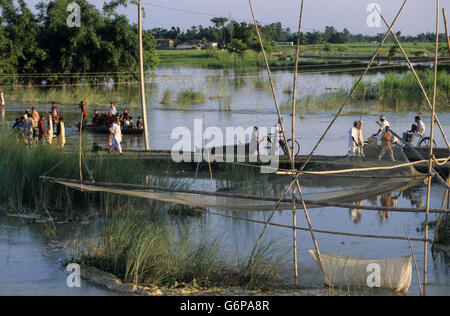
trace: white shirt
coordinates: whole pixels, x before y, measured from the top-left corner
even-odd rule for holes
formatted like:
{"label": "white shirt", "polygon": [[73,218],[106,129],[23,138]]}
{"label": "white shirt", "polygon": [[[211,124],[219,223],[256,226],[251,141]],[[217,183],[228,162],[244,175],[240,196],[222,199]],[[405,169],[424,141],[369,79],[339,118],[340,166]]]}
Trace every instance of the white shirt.
{"label": "white shirt", "polygon": [[423,121],[419,120],[420,121],[416,123],[417,127],[417,133],[420,135],[424,135],[425,133],[426,128],[425,127],[425,123],[424,125]]}
{"label": "white shirt", "polygon": [[111,132],[113,134],[114,138],[118,144],[119,143],[122,141],[122,136],[121,131],[120,124],[113,123],[115,124],[112,125]]}
{"label": "white shirt", "polygon": [[381,128],[380,126],[381,132],[382,134],[385,130],[387,126],[388,127],[390,128],[390,124],[388,120],[383,120],[385,121],[381,123]]}
{"label": "white shirt", "polygon": [[117,111],[115,107],[116,106],[111,106],[109,109],[109,113],[112,115],[116,115]]}
{"label": "white shirt", "polygon": [[251,155],[255,155],[257,153],[258,147],[258,133],[257,131],[253,131],[251,140],[249,146],[249,154]]}
{"label": "white shirt", "polygon": [[356,146],[358,143],[358,129],[356,127],[352,127],[349,131],[349,148],[351,148],[355,145],[353,139],[353,137],[356,142]]}

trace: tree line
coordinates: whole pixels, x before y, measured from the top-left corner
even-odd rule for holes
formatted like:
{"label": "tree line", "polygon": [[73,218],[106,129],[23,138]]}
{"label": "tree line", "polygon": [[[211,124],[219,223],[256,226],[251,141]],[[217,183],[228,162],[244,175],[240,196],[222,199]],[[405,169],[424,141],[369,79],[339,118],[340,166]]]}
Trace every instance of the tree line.
{"label": "tree line", "polygon": [[[174,26],[169,29],[159,27],[151,29],[156,38],[175,40],[175,44],[179,44],[193,40],[205,40],[211,42],[217,42],[223,49],[232,43],[234,38],[240,40],[250,48],[256,35],[254,25],[246,22],[239,22],[222,17],[216,17],[210,20],[212,25],[208,26],[193,26],[183,32],[179,27]],[[341,44],[351,42],[380,42],[383,38],[385,33],[380,33],[376,35],[351,34],[349,30],[345,28],[341,31],[332,26],[326,26],[323,31],[313,31],[303,32],[301,36],[301,43],[305,45],[312,44]],[[269,42],[292,42],[296,43],[298,38],[297,31],[293,31],[288,27],[283,27],[282,22],[260,25],[261,32],[265,40]],[[402,42],[435,42],[435,33],[422,33],[415,36],[403,36],[400,31],[396,34]],[[445,34],[441,34],[441,40],[445,41]]]}
{"label": "tree line", "polygon": [[[0,0],[0,9],[2,13],[0,17],[0,79],[3,84],[47,84],[64,83],[75,84],[81,81],[88,81],[92,83],[105,83],[120,77],[120,81],[126,82],[138,79],[138,30],[136,24],[131,24],[127,17],[116,13],[113,6],[106,4],[103,10],[98,9],[84,0],[76,0],[81,10],[81,27],[68,27],[67,20],[70,13],[66,11],[67,7],[73,0],[65,0],[43,1],[36,5],[37,13],[31,11],[24,0]],[[151,31],[144,31],[143,37],[144,49],[144,64],[147,70],[158,65],[155,40]],[[50,76],[40,77],[40,74],[53,74]]]}

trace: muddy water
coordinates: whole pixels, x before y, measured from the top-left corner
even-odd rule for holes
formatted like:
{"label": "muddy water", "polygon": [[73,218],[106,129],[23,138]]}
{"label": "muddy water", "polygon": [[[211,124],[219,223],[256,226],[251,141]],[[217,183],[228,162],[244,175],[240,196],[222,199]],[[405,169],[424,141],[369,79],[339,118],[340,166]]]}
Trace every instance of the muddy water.
{"label": "muddy water", "polygon": [[[257,88],[256,80],[264,80],[260,73],[182,68],[167,68],[157,70],[149,95],[148,114],[151,149],[170,149],[177,140],[170,138],[173,129],[179,126],[186,127],[193,132],[195,119],[201,119],[205,114],[207,126],[217,126],[225,133],[225,127],[252,126],[273,127],[277,121],[270,90]],[[61,269],[60,261],[66,257],[66,242],[79,237],[96,235],[98,224],[94,222],[87,226],[71,224],[56,224],[56,234],[42,223],[0,215],[0,295],[20,294],[31,295],[116,295],[113,293],[84,281],[81,289],[70,289],[65,285],[67,273]],[[413,237],[423,237],[423,233],[418,230],[425,215],[403,214],[395,213],[387,214],[370,211],[358,212],[332,208],[318,208],[311,211],[311,219],[315,228],[319,229],[372,234],[397,235],[403,236],[402,223]],[[407,241],[397,241],[355,238],[318,234],[318,240],[321,251],[370,258],[410,255]],[[208,230],[224,236],[230,252],[240,252],[244,258],[248,256],[261,229],[261,225],[213,216],[207,216],[199,221],[193,220],[192,225],[200,231]],[[364,133],[366,137],[377,131],[376,115],[362,115],[356,114],[340,117],[318,150],[316,154],[337,155],[346,154],[348,132],[354,120],[364,119]],[[309,152],[333,117],[333,112],[307,112],[304,119],[297,118],[297,137],[300,141],[302,155]],[[322,289],[318,268],[306,251],[313,248],[309,233],[298,231],[297,236],[299,256],[300,286]],[[349,88],[354,78],[350,75],[306,75],[301,77],[300,96],[320,94],[334,88]],[[432,295],[448,295],[450,287],[448,260],[443,254],[436,254],[434,259],[429,249],[429,284],[427,294]],[[166,88],[178,91],[191,88],[204,91],[208,98],[205,103],[182,108],[178,105],[163,106],[159,103]],[[422,185],[403,192],[394,192],[392,196],[399,207],[423,206],[426,199],[426,188]],[[265,238],[278,240],[279,250],[290,252],[292,242],[291,232],[285,229],[270,227]],[[77,106],[63,105],[61,109],[66,120],[68,146],[75,144],[77,135],[70,127],[74,125],[78,118]],[[393,129],[400,132],[408,130],[416,113],[404,114],[386,113]],[[13,103],[8,105],[1,119],[2,125],[11,125],[12,121],[31,105]],[[277,91],[282,103],[290,98],[282,92],[292,80],[292,72],[277,71],[275,75]],[[231,95],[233,108],[232,112],[219,112],[217,99],[212,98],[218,95]],[[142,137],[124,136],[123,148],[143,148]],[[431,207],[439,208],[443,193],[441,186],[433,185]],[[275,223],[292,224],[291,212],[278,212],[274,218]],[[261,211],[235,214],[261,220],[265,219],[270,215]],[[422,268],[424,257],[422,243],[414,243],[418,264]],[[106,135],[89,135],[89,147],[92,141],[104,146],[107,142]],[[447,135],[450,130],[450,114],[439,114]],[[417,295],[419,290],[415,273],[409,294]],[[297,225],[306,227],[303,212],[297,211]],[[369,205],[380,205],[380,197],[362,202]],[[285,255],[286,266],[291,267],[292,253]],[[290,116],[285,112],[284,119],[290,129]],[[437,140],[438,146],[444,146],[442,138],[438,133]],[[424,122],[429,126],[430,115],[423,115]],[[378,80],[383,75],[375,74],[369,79]],[[196,180],[193,185],[202,186],[201,180]],[[139,115],[138,109],[131,109],[135,116]],[[285,276],[290,277],[293,272],[288,270]],[[429,220],[435,220],[437,216],[431,215]],[[320,192],[321,188],[308,188]],[[126,105],[119,105],[121,111]],[[39,106],[48,108],[48,104]]]}

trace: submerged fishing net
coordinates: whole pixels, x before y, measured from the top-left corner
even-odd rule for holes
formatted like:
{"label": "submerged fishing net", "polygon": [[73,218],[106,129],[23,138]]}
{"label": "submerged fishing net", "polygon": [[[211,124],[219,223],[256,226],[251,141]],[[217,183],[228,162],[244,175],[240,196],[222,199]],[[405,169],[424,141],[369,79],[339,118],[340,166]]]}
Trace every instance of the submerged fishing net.
{"label": "submerged fishing net", "polygon": [[387,258],[383,259],[366,259],[342,256],[324,253],[320,253],[320,262],[314,251],[308,250],[314,260],[322,269],[324,277],[324,282],[327,286],[340,289],[357,288],[364,288],[370,286],[385,289],[390,289],[399,292],[407,292],[410,286],[412,278],[412,269],[411,256]]}
{"label": "submerged fishing net", "polygon": [[[404,164],[409,162],[400,147],[394,150],[396,162],[373,159],[373,155],[378,155],[375,149],[373,153],[368,152],[367,156],[361,161],[350,161],[346,159],[336,162],[333,169],[364,168],[373,168],[369,171],[355,171],[333,174],[304,174],[299,177],[303,192],[303,197],[309,206],[313,205],[314,201],[329,202],[353,202],[375,197],[381,194],[405,189],[416,185],[425,179],[425,175],[418,172],[411,166],[385,170],[381,170],[378,168]],[[279,200],[292,181],[292,175],[272,175],[262,180],[246,181],[244,186],[237,186],[225,192],[210,189],[206,186],[201,190],[179,190],[162,188],[139,190],[126,188],[112,184],[108,186],[92,184],[89,185],[64,181],[54,181],[66,186],[87,191],[113,193],[154,200],[209,209],[241,211],[287,210],[292,208],[292,201],[284,201],[276,207]],[[286,198],[292,197],[292,193],[287,193]]]}

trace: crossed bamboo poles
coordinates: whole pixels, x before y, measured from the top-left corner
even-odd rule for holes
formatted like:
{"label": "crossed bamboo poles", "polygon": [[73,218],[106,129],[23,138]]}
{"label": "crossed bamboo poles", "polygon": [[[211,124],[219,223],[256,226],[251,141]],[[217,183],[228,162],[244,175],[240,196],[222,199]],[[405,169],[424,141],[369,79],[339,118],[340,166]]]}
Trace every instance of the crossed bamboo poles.
{"label": "crossed bamboo poles", "polygon": [[[323,266],[321,260],[320,252],[317,241],[314,235],[312,225],[305,202],[304,201],[301,186],[298,178],[311,159],[318,147],[347,105],[374,62],[381,48],[390,34],[394,37],[395,40],[406,60],[418,83],[432,113],[431,118],[431,130],[430,134],[431,142],[430,146],[428,182],[427,193],[427,205],[425,219],[425,240],[428,238],[428,218],[430,207],[431,182],[433,175],[433,153],[434,123],[436,122],[446,143],[448,149],[450,149],[448,140],[440,122],[435,112],[437,80],[438,47],[439,43],[439,0],[436,0],[436,38],[435,57],[434,78],[433,101],[431,102],[410,60],[402,46],[393,29],[408,0],[404,0],[402,5],[390,26],[377,7],[377,11],[388,29],[373,56],[366,69],[355,84],[346,100],[326,129],[299,170],[295,170],[295,159],[294,140],[291,147],[287,146],[291,163],[293,179],[282,195],[275,208],[269,217],[256,242],[248,263],[251,264],[256,250],[263,235],[281,202],[292,188],[293,204],[293,221],[295,227],[296,215],[295,217],[296,205],[296,189],[297,189],[314,245],[319,264],[323,273]],[[255,26],[265,61],[277,113],[284,139],[287,139],[283,121],[282,119],[269,65],[251,0],[249,0],[249,4]],[[303,12],[304,0],[301,0],[301,4],[297,46],[292,105],[292,137],[295,141],[295,102],[297,82],[300,47],[301,29]],[[294,228],[293,238],[294,240],[294,261],[295,281],[296,283],[298,278],[297,257],[296,236]],[[424,245],[424,285],[427,285],[427,244],[425,241]],[[446,21],[445,10],[443,10],[444,20],[446,28],[447,40],[450,55],[450,41]]]}

